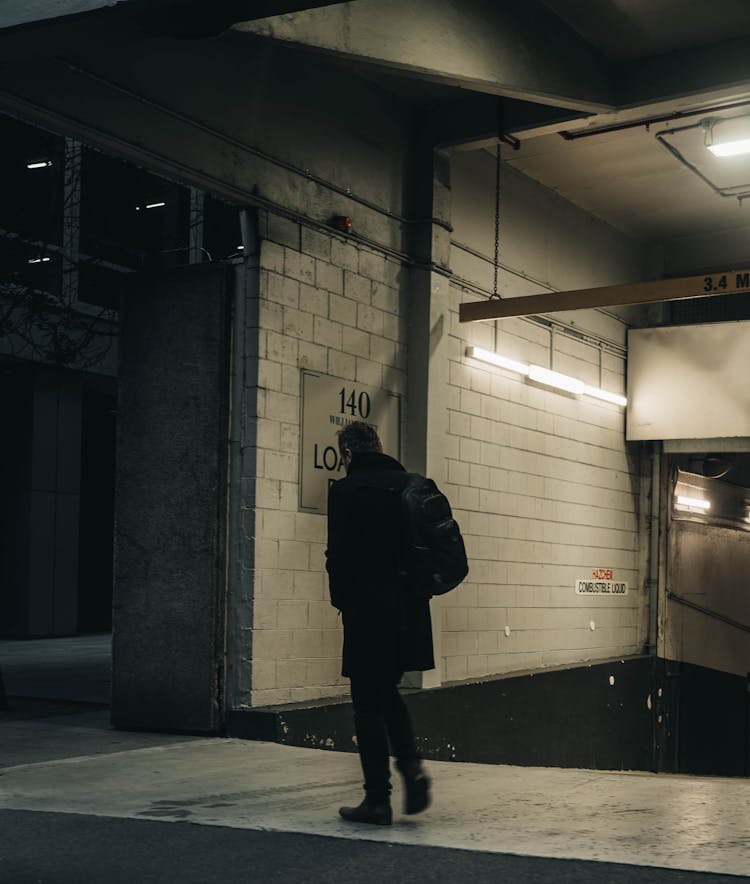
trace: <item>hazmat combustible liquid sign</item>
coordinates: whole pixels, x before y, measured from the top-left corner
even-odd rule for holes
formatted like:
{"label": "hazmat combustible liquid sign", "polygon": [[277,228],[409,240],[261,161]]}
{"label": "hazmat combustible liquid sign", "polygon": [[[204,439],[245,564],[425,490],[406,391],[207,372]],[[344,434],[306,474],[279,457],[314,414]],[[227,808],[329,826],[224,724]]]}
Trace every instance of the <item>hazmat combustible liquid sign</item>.
{"label": "hazmat combustible liquid sign", "polygon": [[591,577],[577,579],[575,585],[576,594],[583,595],[612,596],[624,596],[628,594],[628,582],[615,580],[613,569],[596,568],[592,572]]}
{"label": "hazmat combustible liquid sign", "polygon": [[344,477],[346,473],[338,451],[337,432],[354,421],[362,421],[373,426],[379,434],[385,452],[398,459],[400,455],[400,397],[386,390],[332,376],[302,372],[302,394],[300,478],[300,510],[324,514],[327,510],[328,488],[331,482]]}

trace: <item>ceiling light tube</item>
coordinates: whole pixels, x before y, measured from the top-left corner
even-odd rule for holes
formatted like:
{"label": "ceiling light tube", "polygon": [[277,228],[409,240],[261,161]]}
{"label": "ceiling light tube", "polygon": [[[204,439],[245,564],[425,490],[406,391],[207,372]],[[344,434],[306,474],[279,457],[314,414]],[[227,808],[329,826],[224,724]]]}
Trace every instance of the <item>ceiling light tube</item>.
{"label": "ceiling light tube", "polygon": [[49,262],[51,258],[47,256],[41,256],[30,259],[29,258],[27,263],[32,264],[42,263]]}
{"label": "ceiling light tube", "polygon": [[470,357],[489,364],[516,372],[523,375],[528,375],[530,367],[526,364],[520,362],[479,347],[470,346],[466,348],[466,356]]}
{"label": "ceiling light tube", "polygon": [[163,201],[159,202],[156,202],[144,205],[146,209],[151,209],[159,207],[164,207],[167,203]]}
{"label": "ceiling light tube", "polygon": [[49,160],[44,160],[26,164],[26,169],[32,170],[50,167],[53,163]]}
{"label": "ceiling light tube", "polygon": [[585,389],[585,385],[583,381],[561,373],[533,364],[529,366],[528,378],[537,383],[577,395],[582,395]]}
{"label": "ceiling light tube", "polygon": [[466,356],[491,365],[519,373],[540,384],[577,395],[587,395],[623,407],[627,405],[627,400],[624,396],[598,388],[589,386],[579,379],[535,365],[529,365],[494,352],[475,346],[467,346],[465,352]]}
{"label": "ceiling light tube", "polygon": [[705,119],[702,124],[705,130],[705,145],[716,157],[730,157],[750,153],[750,116],[742,116],[723,119]]}
{"label": "ceiling light tube", "polygon": [[728,142],[723,144],[708,145],[708,150],[718,157],[728,157],[742,155],[750,153],[750,138],[732,142]]}
{"label": "ceiling light tube", "polygon": [[711,505],[709,501],[705,499],[679,495],[676,499],[676,507],[680,509],[684,509],[688,510],[693,509],[698,509],[704,511],[709,510]]}
{"label": "ceiling light tube", "polygon": [[590,387],[592,386],[585,386],[584,395],[595,398],[620,406],[625,407],[627,404],[627,400],[625,396],[607,391],[600,388]]}

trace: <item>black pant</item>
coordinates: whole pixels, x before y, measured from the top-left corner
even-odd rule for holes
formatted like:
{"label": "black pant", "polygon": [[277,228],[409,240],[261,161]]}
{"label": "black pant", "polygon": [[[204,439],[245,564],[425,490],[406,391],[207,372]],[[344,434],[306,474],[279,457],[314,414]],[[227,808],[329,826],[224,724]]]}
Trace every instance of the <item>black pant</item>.
{"label": "black pant", "polygon": [[365,781],[364,786],[367,797],[375,802],[387,801],[391,791],[389,757],[389,745],[396,758],[397,767],[402,769],[418,758],[411,718],[397,687],[404,673],[378,673],[352,674],[350,678],[356,737]]}

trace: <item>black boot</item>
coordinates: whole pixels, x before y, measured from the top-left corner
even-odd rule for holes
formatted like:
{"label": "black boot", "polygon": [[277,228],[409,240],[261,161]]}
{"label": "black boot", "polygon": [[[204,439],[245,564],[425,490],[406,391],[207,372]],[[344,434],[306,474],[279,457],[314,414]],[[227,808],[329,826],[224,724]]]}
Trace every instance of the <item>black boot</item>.
{"label": "black boot", "polygon": [[404,812],[409,816],[423,811],[431,804],[430,781],[418,758],[402,764],[397,762],[397,766],[403,776],[405,791]]}
{"label": "black boot", "polygon": [[341,807],[338,812],[342,818],[350,822],[380,825],[391,825],[392,821],[392,811],[389,799],[378,801],[365,797],[359,806],[355,807]]}

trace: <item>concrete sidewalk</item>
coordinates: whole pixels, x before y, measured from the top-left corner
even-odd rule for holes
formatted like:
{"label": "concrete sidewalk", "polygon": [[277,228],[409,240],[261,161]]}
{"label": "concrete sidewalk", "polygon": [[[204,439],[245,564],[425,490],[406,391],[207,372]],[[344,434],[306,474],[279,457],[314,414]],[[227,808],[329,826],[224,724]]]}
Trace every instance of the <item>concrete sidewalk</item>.
{"label": "concrete sidewalk", "polygon": [[[417,817],[406,817],[397,812],[392,828],[347,825],[336,816],[339,805],[359,801],[361,779],[357,755],[236,740],[190,738],[109,730],[106,710],[0,722],[0,809],[83,815],[110,819],[193,823],[205,827],[328,836],[337,839],[450,848],[520,856],[561,858],[750,876],[750,784],[748,780],[429,762],[435,786],[435,805]],[[399,784],[395,783],[394,808],[400,810]]]}

